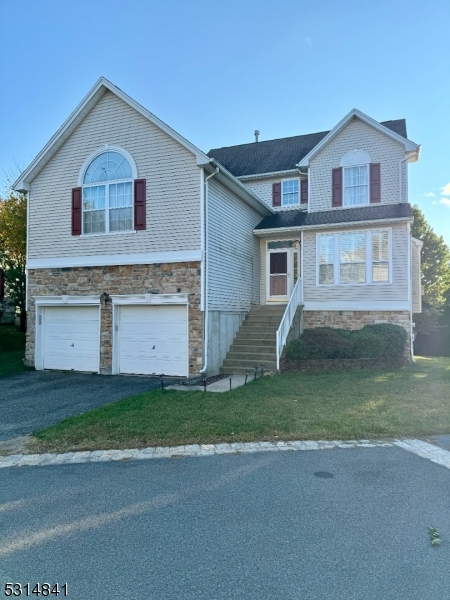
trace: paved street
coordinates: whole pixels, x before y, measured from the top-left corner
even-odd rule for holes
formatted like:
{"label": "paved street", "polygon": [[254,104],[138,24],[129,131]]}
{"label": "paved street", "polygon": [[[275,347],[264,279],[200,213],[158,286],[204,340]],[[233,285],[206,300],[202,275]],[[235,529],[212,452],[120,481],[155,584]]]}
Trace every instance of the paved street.
{"label": "paved street", "polygon": [[97,407],[159,386],[160,382],[159,378],[118,376],[102,376],[72,372],[28,371],[0,379],[0,441],[28,434],[35,430],[57,422],[72,415],[82,413]]}
{"label": "paved street", "polygon": [[[450,470],[396,447],[379,447],[216,456],[0,469],[0,580],[3,588],[5,582],[69,582],[69,597],[79,600],[127,599],[184,600],[261,599],[313,600],[404,600],[445,599],[450,598],[450,532],[449,509]],[[439,547],[430,546],[427,528],[436,526],[443,540]]]}

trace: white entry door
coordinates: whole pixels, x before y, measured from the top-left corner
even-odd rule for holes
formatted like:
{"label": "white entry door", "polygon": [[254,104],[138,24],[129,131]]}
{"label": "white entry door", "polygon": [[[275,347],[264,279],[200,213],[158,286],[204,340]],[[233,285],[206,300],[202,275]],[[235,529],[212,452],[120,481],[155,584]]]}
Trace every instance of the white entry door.
{"label": "white entry door", "polygon": [[48,369],[99,372],[99,348],[100,344],[99,331],[100,323],[98,306],[57,306],[44,308],[42,321],[43,329],[43,368]]}
{"label": "white entry door", "polygon": [[129,374],[161,374],[177,376],[188,376],[188,314],[187,305],[161,305],[157,306],[129,305],[123,305],[119,307],[118,338],[119,372]]}

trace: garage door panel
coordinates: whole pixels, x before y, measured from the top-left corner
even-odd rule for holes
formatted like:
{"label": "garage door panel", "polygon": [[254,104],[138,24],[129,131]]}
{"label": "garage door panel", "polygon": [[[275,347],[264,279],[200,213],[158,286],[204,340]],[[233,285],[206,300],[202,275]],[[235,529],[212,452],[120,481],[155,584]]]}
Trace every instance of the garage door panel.
{"label": "garage door panel", "polygon": [[95,306],[78,307],[69,306],[65,307],[46,307],[44,311],[43,356],[43,369],[73,370],[78,371],[97,372],[99,367],[99,309]]}
{"label": "garage door panel", "polygon": [[119,372],[123,373],[146,374],[187,375],[188,353],[187,308],[184,304],[174,306],[121,306],[119,310]]}

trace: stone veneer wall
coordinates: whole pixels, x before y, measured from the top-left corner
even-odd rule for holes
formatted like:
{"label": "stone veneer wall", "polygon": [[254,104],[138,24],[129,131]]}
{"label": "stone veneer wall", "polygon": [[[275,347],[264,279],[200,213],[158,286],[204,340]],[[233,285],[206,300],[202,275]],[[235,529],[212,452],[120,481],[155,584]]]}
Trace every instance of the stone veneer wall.
{"label": "stone veneer wall", "polygon": [[[152,293],[189,293],[189,374],[196,374],[202,367],[203,314],[200,310],[200,279],[201,271],[199,262],[180,263],[65,268],[33,270],[28,271],[28,296],[27,333],[25,359],[27,365],[34,366],[35,336],[35,296],[58,296],[62,295],[81,296],[108,294],[117,294],[122,295]],[[103,301],[101,305],[100,370],[104,375],[112,372],[112,303]]]}
{"label": "stone veneer wall", "polygon": [[352,330],[360,329],[367,324],[386,323],[396,324],[404,327],[407,333],[407,342],[405,350],[405,356],[411,358],[411,316],[409,311],[303,311],[304,324],[304,328],[308,329],[325,326]]}

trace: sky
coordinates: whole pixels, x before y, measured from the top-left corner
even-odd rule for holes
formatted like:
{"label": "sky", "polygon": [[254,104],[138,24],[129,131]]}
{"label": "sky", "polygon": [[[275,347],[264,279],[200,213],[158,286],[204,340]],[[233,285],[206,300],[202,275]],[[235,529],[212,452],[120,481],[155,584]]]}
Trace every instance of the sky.
{"label": "sky", "polygon": [[263,140],[330,130],[354,107],[379,121],[406,118],[409,139],[421,145],[421,159],[409,166],[409,201],[422,209],[431,227],[450,244],[450,0],[348,0],[341,2],[334,0],[228,0],[224,2],[200,0],[39,0],[0,0],[0,185],[29,164],[101,76],[109,80],[205,152],[211,148],[253,142],[255,129],[259,129]]}

